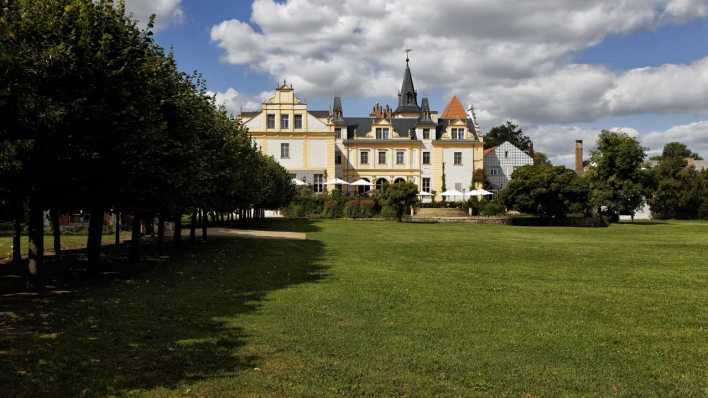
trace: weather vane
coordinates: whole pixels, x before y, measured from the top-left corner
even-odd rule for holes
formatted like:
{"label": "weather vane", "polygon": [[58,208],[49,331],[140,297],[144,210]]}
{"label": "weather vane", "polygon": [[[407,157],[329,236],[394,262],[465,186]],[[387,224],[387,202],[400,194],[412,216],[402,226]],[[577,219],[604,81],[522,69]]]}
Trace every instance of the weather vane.
{"label": "weather vane", "polygon": [[413,50],[411,49],[407,49],[405,50],[406,54],[406,61],[408,64],[409,60],[409,53]]}

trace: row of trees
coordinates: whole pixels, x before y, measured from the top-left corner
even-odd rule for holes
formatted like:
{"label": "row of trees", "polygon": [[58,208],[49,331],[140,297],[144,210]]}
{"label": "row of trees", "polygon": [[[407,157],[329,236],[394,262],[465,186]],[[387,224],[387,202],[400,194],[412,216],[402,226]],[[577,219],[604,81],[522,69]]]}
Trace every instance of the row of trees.
{"label": "row of trees", "polygon": [[621,215],[632,215],[645,204],[649,204],[654,216],[660,218],[708,218],[708,169],[700,172],[693,167],[689,167],[687,159],[696,157],[685,145],[678,143],[667,143],[661,156],[655,158],[656,166],[646,162],[646,151],[635,138],[621,132],[603,131],[598,138],[597,148],[593,151],[588,169],[582,177],[562,166],[552,166],[546,163],[539,163],[516,170],[501,195],[506,206],[516,210],[545,217],[564,218],[568,213],[591,215],[607,215],[613,221]]}
{"label": "row of trees", "polygon": [[[18,0],[3,3],[0,9],[0,120],[0,199],[13,213],[19,237],[19,223],[25,219],[24,208],[29,211],[29,274],[36,278],[41,273],[43,254],[43,213],[49,209],[55,225],[59,214],[81,208],[91,212],[87,249],[91,266],[99,265],[104,212],[111,211],[132,215],[133,233],[139,234],[141,220],[158,216],[162,240],[165,220],[175,220],[175,241],[181,237],[180,219],[183,214],[233,212],[238,209],[243,216],[261,214],[260,209],[282,207],[293,196],[293,188],[286,170],[256,150],[246,131],[208,96],[204,81],[197,73],[187,74],[180,72],[172,55],[155,43],[152,33],[152,21],[144,31],[126,14],[124,3],[105,0]],[[130,259],[137,260],[139,239],[134,239]]]}

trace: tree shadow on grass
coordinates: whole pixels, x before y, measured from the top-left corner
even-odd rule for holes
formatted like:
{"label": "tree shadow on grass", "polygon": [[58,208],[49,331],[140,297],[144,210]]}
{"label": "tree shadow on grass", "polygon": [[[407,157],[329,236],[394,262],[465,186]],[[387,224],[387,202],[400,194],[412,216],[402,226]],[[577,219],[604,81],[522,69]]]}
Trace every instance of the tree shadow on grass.
{"label": "tree shadow on grass", "polygon": [[274,231],[285,231],[306,233],[319,232],[321,229],[316,220],[302,219],[274,218],[265,218],[267,219],[259,220],[257,224],[235,225],[236,228]]}
{"label": "tree shadow on grass", "polygon": [[115,281],[108,286],[92,287],[64,296],[49,296],[30,298],[0,298],[0,389],[5,396],[102,396],[160,387],[170,388],[204,379],[236,376],[245,369],[254,367],[259,358],[239,352],[249,336],[232,322],[240,316],[259,310],[260,302],[272,291],[303,283],[317,282],[326,276],[322,243],[313,240],[247,239],[221,237],[183,251],[182,255],[132,278]]}

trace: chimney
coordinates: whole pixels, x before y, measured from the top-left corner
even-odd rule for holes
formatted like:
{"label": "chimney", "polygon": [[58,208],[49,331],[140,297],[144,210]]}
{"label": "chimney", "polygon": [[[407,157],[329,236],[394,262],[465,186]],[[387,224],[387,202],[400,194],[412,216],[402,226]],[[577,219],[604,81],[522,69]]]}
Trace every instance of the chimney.
{"label": "chimney", "polygon": [[583,162],[583,140],[576,140],[575,151],[575,170],[578,175],[582,175],[584,171]]}
{"label": "chimney", "polygon": [[533,144],[531,141],[528,145],[528,154],[533,157],[534,155],[534,149]]}

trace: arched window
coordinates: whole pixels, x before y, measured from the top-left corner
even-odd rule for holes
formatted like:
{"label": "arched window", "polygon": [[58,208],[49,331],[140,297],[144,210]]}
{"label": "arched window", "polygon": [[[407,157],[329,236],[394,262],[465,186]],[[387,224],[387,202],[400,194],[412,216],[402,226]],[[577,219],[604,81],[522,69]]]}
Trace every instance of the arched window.
{"label": "arched window", "polygon": [[384,178],[379,178],[378,180],[377,178],[375,185],[377,190],[380,190],[384,188],[389,182]]}
{"label": "arched window", "polygon": [[400,178],[396,178],[394,182],[395,183],[402,183],[406,181],[404,178],[398,177]]}

